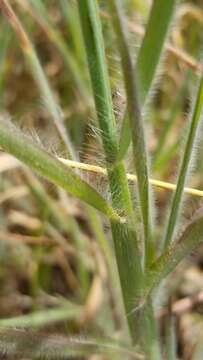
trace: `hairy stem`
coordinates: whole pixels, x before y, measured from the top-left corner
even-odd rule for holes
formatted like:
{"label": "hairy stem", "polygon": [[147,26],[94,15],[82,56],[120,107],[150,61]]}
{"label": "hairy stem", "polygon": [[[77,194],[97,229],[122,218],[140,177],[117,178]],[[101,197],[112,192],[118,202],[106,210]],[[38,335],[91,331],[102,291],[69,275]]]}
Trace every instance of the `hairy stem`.
{"label": "hairy stem", "polygon": [[113,205],[114,208],[117,207],[122,214],[128,217],[128,221],[124,224],[112,222],[111,224],[119,273],[125,308],[129,326],[133,340],[136,341],[136,329],[135,318],[132,311],[136,302],[140,302],[142,283],[142,272],[135,226],[134,221],[134,213],[125,170],[122,163],[116,163],[118,148],[116,136],[116,129],[111,96],[111,92],[107,70],[101,26],[97,4],[94,0],[78,0],[79,11],[86,51],[94,98],[98,121],[101,131],[101,135],[106,158],[107,170]]}

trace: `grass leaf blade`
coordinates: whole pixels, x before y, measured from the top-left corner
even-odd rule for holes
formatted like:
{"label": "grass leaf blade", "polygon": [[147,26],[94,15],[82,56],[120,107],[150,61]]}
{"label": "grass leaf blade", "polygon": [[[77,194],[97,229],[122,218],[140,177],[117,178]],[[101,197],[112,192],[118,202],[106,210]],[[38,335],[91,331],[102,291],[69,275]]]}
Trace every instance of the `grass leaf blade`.
{"label": "grass leaf blade", "polygon": [[184,188],[190,162],[196,136],[201,117],[201,113],[203,105],[203,76],[199,85],[198,92],[194,109],[188,135],[184,153],[180,170],[177,183],[176,191],[173,199],[169,217],[164,245],[165,249],[169,245],[173,236],[175,229],[175,227],[179,213],[180,209],[182,196],[184,191]]}
{"label": "grass leaf blade", "polygon": [[94,207],[114,220],[119,219],[119,217],[116,213],[107,203],[101,195],[72,171],[67,171],[67,167],[58,160],[32,142],[29,138],[18,130],[10,123],[6,123],[5,120],[1,119],[0,124],[0,145],[2,149],[8,152],[27,165],[34,171],[35,171],[40,175],[46,178],[55,184],[63,188],[83,201]]}
{"label": "grass leaf blade", "polygon": [[141,103],[144,104],[146,100],[151,88],[158,68],[160,64],[161,57],[163,49],[174,10],[177,0],[170,0],[166,2],[162,0],[154,0],[152,6],[145,34],[138,56],[136,64],[135,70],[138,75],[138,86],[140,91],[141,97]]}
{"label": "grass leaf blade", "polygon": [[[138,55],[135,68],[135,73],[137,77],[138,83],[138,87],[140,94],[140,100],[143,108],[155,78],[156,73],[160,63],[162,53],[170,24],[175,6],[177,0],[171,0],[167,1],[159,0],[154,0],[152,6],[148,22],[146,29],[144,38],[141,45]],[[123,121],[120,140],[119,147],[119,159],[122,159],[125,155],[128,149],[131,140],[130,135],[128,119],[125,113]]]}
{"label": "grass leaf blade", "polygon": [[175,270],[176,266],[194,250],[201,242],[203,238],[203,212],[201,207],[193,217],[189,224],[186,227],[184,231],[180,237],[174,243],[169,246],[166,250],[156,261],[149,269],[147,276],[147,293],[151,292],[153,288],[159,284],[161,280],[162,280],[173,271]]}
{"label": "grass leaf blade", "polygon": [[134,76],[133,66],[127,42],[127,37],[125,31],[124,24],[122,20],[121,6],[118,1],[113,0],[109,0],[109,5],[112,15],[114,29],[117,36],[117,43],[121,58],[122,66],[127,97],[127,108],[133,146],[133,159],[134,165],[137,175],[140,205],[144,228],[146,258],[146,262],[153,260],[154,250],[151,240],[152,222],[151,223],[149,188],[148,163],[148,157],[146,148],[144,131],[138,95],[136,80]]}

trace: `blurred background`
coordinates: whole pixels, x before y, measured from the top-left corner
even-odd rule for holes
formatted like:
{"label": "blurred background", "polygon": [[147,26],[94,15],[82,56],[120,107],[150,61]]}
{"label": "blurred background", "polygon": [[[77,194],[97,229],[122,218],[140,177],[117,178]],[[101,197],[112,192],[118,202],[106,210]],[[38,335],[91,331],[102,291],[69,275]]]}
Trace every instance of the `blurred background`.
{"label": "blurred background", "polygon": [[[67,194],[39,178],[8,155],[0,152],[0,325],[35,327],[47,333],[75,334],[90,334],[94,336],[105,336],[126,337],[121,332],[123,320],[118,299],[117,278],[108,224],[91,210]],[[76,4],[75,0],[11,0],[11,4],[33,44],[55,97],[60,105],[66,128],[75,149],[76,158],[82,162],[104,166],[104,162],[95,116]],[[203,0],[179,1],[164,53],[157,83],[151,97],[151,101],[144,116],[148,130],[147,141],[151,156],[151,165],[153,178],[175,183],[193,97],[202,68],[203,22]],[[14,123],[45,148],[57,156],[66,157],[66,152],[28,67],[18,39],[10,26],[1,15],[0,22],[0,116],[11,118]],[[172,279],[170,289],[176,324],[179,358],[186,360],[203,359],[203,246],[180,266]],[[119,128],[125,106],[125,96],[120,65],[106,0],[100,2],[108,65],[111,76],[112,95]],[[136,59],[150,8],[151,0],[125,0],[126,14],[132,57]],[[153,187],[157,206],[157,240],[161,240],[165,226],[167,210],[171,197],[171,191]],[[203,139],[200,135],[194,158],[189,185],[194,188],[203,189]],[[187,195],[182,222],[186,221],[202,203],[201,196]],[[105,179],[97,174],[82,173],[84,177],[108,198]],[[130,150],[126,166],[131,173],[131,155]],[[159,318],[164,320],[164,313],[160,305]],[[93,359],[106,359],[99,355]],[[108,276],[113,269],[114,276]]]}

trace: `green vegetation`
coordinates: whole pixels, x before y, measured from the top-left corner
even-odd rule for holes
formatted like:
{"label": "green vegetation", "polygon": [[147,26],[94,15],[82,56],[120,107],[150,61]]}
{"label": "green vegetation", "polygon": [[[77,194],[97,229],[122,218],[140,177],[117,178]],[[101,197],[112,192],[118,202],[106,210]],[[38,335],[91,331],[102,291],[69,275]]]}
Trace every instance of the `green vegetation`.
{"label": "green vegetation", "polygon": [[[98,355],[100,359],[127,359],[172,360],[178,359],[178,340],[184,360],[184,346],[174,320],[173,297],[178,298],[179,285],[185,274],[184,261],[201,244],[203,237],[203,210],[199,203],[202,192],[185,189],[190,179],[192,187],[202,187],[202,154],[196,150],[201,146],[201,121],[203,105],[203,67],[201,63],[202,22],[197,13],[203,11],[200,6],[172,0],[153,0],[150,10],[148,1],[114,0],[103,1],[89,0],[62,0],[58,1],[26,0],[0,0],[1,24],[4,34],[0,36],[0,92],[1,96],[0,133],[0,271],[2,286],[0,293],[0,356],[35,359],[41,358],[54,359],[80,358],[93,359],[92,355]],[[171,182],[180,164],[171,202],[168,196],[170,185],[157,183],[152,179],[157,178]],[[191,22],[193,26],[188,34],[187,53],[184,49],[185,35],[183,29]],[[198,165],[190,177],[194,157]],[[193,200],[183,198],[186,192],[192,194]],[[128,172],[136,175],[136,182],[132,182]],[[145,21],[145,30],[140,24]]]}

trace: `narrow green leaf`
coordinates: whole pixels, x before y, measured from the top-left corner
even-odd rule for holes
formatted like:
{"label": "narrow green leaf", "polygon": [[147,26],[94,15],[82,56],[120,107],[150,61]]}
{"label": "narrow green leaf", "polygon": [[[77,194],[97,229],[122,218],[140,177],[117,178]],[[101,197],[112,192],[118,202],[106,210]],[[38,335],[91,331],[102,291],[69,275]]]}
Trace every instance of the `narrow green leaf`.
{"label": "narrow green leaf", "polygon": [[[144,38],[140,49],[138,55],[135,68],[135,73],[137,77],[140,100],[143,108],[145,103],[155,80],[155,76],[160,65],[162,52],[172,17],[175,6],[178,0],[154,0],[152,6],[147,25]],[[124,158],[129,146],[131,139],[131,134],[128,122],[128,119],[125,112],[123,121],[120,139],[119,150],[119,159]]]}
{"label": "narrow green leaf", "polygon": [[141,94],[141,103],[144,104],[146,100],[151,88],[156,75],[157,69],[160,64],[161,57],[164,46],[167,36],[172,17],[177,0],[170,0],[166,1],[162,0],[154,0],[152,6],[148,22],[146,29],[145,34],[138,56],[135,69],[136,73],[138,77],[138,87]]}
{"label": "narrow green leaf", "polygon": [[22,328],[40,328],[62,322],[72,319],[77,319],[81,316],[82,312],[80,307],[72,304],[70,304],[65,306],[57,308],[41,310],[32,313],[11,318],[4,319],[0,319],[0,333],[2,330],[2,328],[13,328],[17,327]]}
{"label": "narrow green leaf", "polygon": [[42,99],[47,110],[51,116],[58,131],[68,151],[71,158],[74,156],[71,142],[68,134],[64,125],[64,120],[63,113],[60,107],[56,102],[51,89],[44,72],[42,68],[38,58],[33,48],[29,48],[29,49],[26,53],[26,59],[29,66],[30,70],[37,85],[42,96]]}
{"label": "narrow green leaf", "polygon": [[198,92],[194,109],[188,135],[184,153],[180,170],[178,178],[177,185],[172,204],[169,217],[164,245],[165,248],[170,244],[175,230],[175,226],[178,218],[181,205],[181,202],[187,175],[188,174],[191,157],[197,132],[201,117],[201,113],[203,105],[203,76],[199,85]]}
{"label": "narrow green leaf", "polygon": [[152,242],[151,231],[152,224],[151,223],[149,187],[148,164],[148,158],[145,141],[144,131],[141,114],[136,81],[134,75],[133,66],[128,46],[126,32],[123,21],[122,22],[123,17],[121,7],[119,1],[109,0],[109,5],[112,16],[114,29],[117,37],[117,43],[121,57],[122,66],[125,85],[127,96],[127,106],[129,122],[130,123],[131,135],[133,146],[133,160],[135,169],[137,174],[138,186],[138,190],[141,210],[144,227],[146,259],[146,263],[150,262],[153,258],[154,254],[154,250]]}
{"label": "narrow green leaf", "polygon": [[10,123],[6,123],[2,118],[0,121],[0,145],[2,149],[8,152],[27,165],[38,174],[46,178],[52,182],[68,191],[75,196],[102,212],[113,220],[119,220],[120,218],[115,212],[107,203],[101,195],[72,171],[69,169],[58,160],[32,142],[30,138],[23,134]]}
{"label": "narrow green leaf", "polygon": [[162,280],[173,271],[180,262],[185,258],[200,244],[203,239],[203,212],[202,207],[193,217],[180,237],[173,244],[169,246],[166,250],[156,261],[149,269],[147,275],[147,282],[146,293],[149,294],[155,286],[157,286],[160,282]]}
{"label": "narrow green leaf", "polygon": [[68,31],[72,40],[75,52],[78,60],[81,65],[85,64],[85,60],[86,60],[85,56],[85,52],[83,40],[82,35],[77,8],[75,3],[70,1],[71,0],[60,0],[59,3],[60,3],[61,11],[68,28]]}
{"label": "narrow green leaf", "polygon": [[118,270],[117,272],[116,263],[114,257],[114,253],[108,238],[104,230],[99,217],[95,210],[92,208],[87,206],[88,218],[90,223],[91,229],[103,255],[107,266],[109,275],[108,286],[110,294],[109,300],[111,306],[113,305],[115,328],[120,328],[122,323],[124,330],[126,327],[125,316],[122,301],[122,296],[119,281]]}
{"label": "narrow green leaf", "polygon": [[100,26],[99,16],[96,16],[96,2],[94,5],[92,1],[78,1],[82,28],[85,35],[85,42],[91,78],[96,109],[98,109],[97,114],[98,119],[101,131],[101,135],[106,155],[106,162],[110,164],[115,162],[117,151],[116,129],[112,103],[110,86],[107,72],[106,63],[104,52],[104,47],[102,37],[101,24]]}

